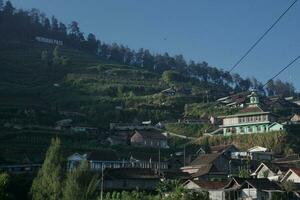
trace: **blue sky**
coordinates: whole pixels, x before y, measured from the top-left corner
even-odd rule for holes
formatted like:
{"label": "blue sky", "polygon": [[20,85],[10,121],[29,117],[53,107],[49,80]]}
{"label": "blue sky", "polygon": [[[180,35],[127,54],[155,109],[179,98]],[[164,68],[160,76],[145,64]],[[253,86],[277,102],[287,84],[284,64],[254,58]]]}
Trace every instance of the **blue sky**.
{"label": "blue sky", "polygon": [[[276,19],[294,0],[225,0],[116,0],[10,0],[16,7],[25,9],[38,8],[48,16],[54,15],[63,22],[68,24],[73,20],[78,21],[82,30],[85,34],[92,32],[102,41],[110,43],[115,42],[123,44],[135,49],[145,47],[156,53],[183,54],[185,58],[197,61],[206,61],[212,66],[218,67],[227,70],[236,62],[249,47]],[[300,54],[300,0],[285,16],[280,22],[243,62],[233,71],[239,73],[244,77],[255,77],[264,82],[286,65],[293,59]],[[299,92],[300,88],[300,60],[278,77],[282,80],[293,82]]]}

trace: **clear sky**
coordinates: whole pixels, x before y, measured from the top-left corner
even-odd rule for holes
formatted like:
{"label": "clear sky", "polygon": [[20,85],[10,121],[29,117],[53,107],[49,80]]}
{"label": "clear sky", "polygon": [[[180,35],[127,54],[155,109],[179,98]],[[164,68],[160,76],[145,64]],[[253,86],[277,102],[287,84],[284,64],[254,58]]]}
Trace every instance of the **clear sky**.
{"label": "clear sky", "polygon": [[[79,22],[82,31],[86,34],[92,32],[102,41],[110,43],[115,42],[126,45],[134,49],[147,48],[156,53],[168,52],[170,55],[183,54],[185,58],[197,61],[206,61],[212,66],[229,70],[249,47],[276,19],[294,0],[190,0],[71,0],[11,0],[15,7],[24,9],[37,8],[44,12],[47,16],[55,15],[60,20],[67,24],[74,20]],[[255,77],[260,81],[264,82],[286,65],[293,59],[300,54],[300,1],[293,7],[280,22],[254,50],[234,71],[245,77]],[[278,78],[292,82],[299,92],[300,89],[300,60]]]}

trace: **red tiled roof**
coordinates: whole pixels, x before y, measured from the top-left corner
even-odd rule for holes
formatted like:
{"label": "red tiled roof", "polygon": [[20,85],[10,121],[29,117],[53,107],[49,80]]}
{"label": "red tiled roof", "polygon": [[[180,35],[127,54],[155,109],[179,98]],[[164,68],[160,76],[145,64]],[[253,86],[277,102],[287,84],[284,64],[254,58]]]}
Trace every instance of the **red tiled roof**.
{"label": "red tiled roof", "polygon": [[257,113],[264,112],[264,110],[258,106],[250,106],[248,107],[247,107],[239,111],[238,114],[251,113]]}

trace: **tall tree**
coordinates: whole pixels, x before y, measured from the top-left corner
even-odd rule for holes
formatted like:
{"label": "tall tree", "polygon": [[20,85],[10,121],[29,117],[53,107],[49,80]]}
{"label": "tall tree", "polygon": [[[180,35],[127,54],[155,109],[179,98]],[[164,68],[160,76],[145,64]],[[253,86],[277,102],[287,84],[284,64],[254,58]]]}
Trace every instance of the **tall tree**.
{"label": "tall tree", "polygon": [[34,178],[33,183],[31,188],[32,200],[60,200],[62,197],[62,191],[63,169],[63,162],[62,149],[60,139],[56,138],[51,139],[51,143],[46,155],[44,162],[36,177]]}
{"label": "tall tree", "polygon": [[56,16],[52,16],[51,19],[51,30],[56,33],[60,30],[59,29],[58,20],[54,17]]}
{"label": "tall tree", "polygon": [[8,16],[13,15],[13,14],[15,10],[15,9],[10,1],[6,1],[5,6],[4,4],[3,11],[4,15]]}
{"label": "tall tree", "polygon": [[99,187],[98,182],[98,177],[93,174],[90,170],[89,163],[85,160],[80,163],[80,166],[76,169],[72,171],[68,172],[67,178],[65,182],[65,186],[63,192],[63,200],[92,200],[97,198],[97,188]]}

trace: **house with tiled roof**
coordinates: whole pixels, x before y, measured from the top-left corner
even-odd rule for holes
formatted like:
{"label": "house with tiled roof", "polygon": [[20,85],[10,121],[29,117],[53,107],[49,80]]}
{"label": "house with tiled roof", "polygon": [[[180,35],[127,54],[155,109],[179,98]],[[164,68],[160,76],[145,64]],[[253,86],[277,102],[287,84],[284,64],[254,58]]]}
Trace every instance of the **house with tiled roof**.
{"label": "house with tiled roof", "polygon": [[108,151],[93,151],[86,154],[82,154],[76,153],[73,154],[67,158],[67,166],[68,170],[71,170],[75,168],[79,165],[81,161],[86,160],[87,160],[90,166],[91,170],[100,170],[106,168],[115,168],[126,167],[130,166],[130,162],[123,160],[125,159],[119,159],[117,155],[114,151],[110,151],[106,150]]}
{"label": "house with tiled roof", "polygon": [[270,180],[275,181],[279,181],[288,170],[288,167],[285,165],[281,165],[268,162],[262,162],[257,168],[251,175],[254,177],[259,178],[267,178]]}
{"label": "house with tiled roof", "polygon": [[186,181],[183,185],[185,189],[190,190],[200,191],[203,192],[203,191],[208,192],[210,200],[216,200],[225,199],[225,192],[223,189],[228,183],[228,181],[209,181],[200,179],[198,180],[190,180]]}
{"label": "house with tiled roof", "polygon": [[299,112],[297,113],[296,113],[292,116],[290,120],[292,124],[300,124],[300,112]]}
{"label": "house with tiled roof", "polygon": [[213,153],[209,154],[202,154],[200,155],[187,166],[181,168],[182,172],[187,172],[191,175],[193,179],[208,179],[206,180],[215,179],[226,179],[228,175],[229,171],[229,160],[225,155],[218,153]]}
{"label": "house with tiled roof", "polygon": [[226,136],[234,134],[245,134],[262,133],[272,131],[276,131],[283,130],[284,126],[276,122],[276,116],[270,112],[263,109],[260,105],[259,99],[258,95],[253,91],[250,96],[250,103],[248,103],[247,107],[241,110],[237,114],[231,115],[223,116],[223,125],[220,126],[223,128],[223,134]]}
{"label": "house with tiled roof", "polygon": [[300,183],[300,168],[290,168],[286,173],[282,179],[281,182],[284,182],[291,181],[295,183]]}
{"label": "house with tiled roof", "polygon": [[134,134],[131,136],[130,141],[131,145],[136,146],[148,147],[159,148],[168,148],[167,139],[168,138],[159,131],[154,129],[150,129],[152,130],[135,130]]}

